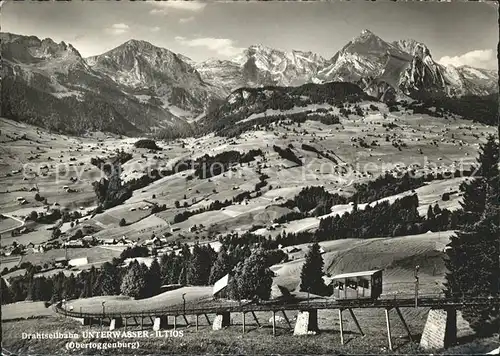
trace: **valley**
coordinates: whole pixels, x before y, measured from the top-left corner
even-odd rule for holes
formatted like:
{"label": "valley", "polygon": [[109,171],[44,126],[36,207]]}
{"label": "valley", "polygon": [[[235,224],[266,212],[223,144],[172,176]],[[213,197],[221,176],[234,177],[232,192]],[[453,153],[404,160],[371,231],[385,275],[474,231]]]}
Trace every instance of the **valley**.
{"label": "valley", "polygon": [[[191,138],[156,142],[160,151],[134,147],[135,139],[110,134],[96,133],[83,137],[54,134],[33,126],[2,119],[2,167],[0,183],[3,188],[0,202],[5,224],[2,236],[2,277],[7,280],[24,275],[29,265],[38,266],[36,277],[51,277],[61,272],[79,274],[120,257],[125,249],[137,246],[147,247],[149,256],[138,258],[147,265],[185,243],[192,249],[195,244],[208,245],[219,252],[222,237],[249,234],[274,239],[289,234],[316,233],[323,218],[352,212],[353,204],[348,200],[360,185],[387,174],[399,177],[410,171],[416,177],[429,177],[415,189],[356,204],[359,211],[386,200],[393,204],[397,199],[415,194],[418,198],[418,213],[425,218],[429,206],[437,205],[450,211],[459,210],[461,198],[459,186],[470,178],[454,175],[456,170],[467,171],[475,161],[480,144],[485,142],[487,135],[496,133],[494,128],[465,120],[454,115],[441,118],[412,113],[401,106],[399,111],[390,111],[386,104],[361,100],[358,104],[361,115],[351,114],[330,125],[315,121],[292,122],[286,116],[309,111],[310,107],[297,107],[292,114],[278,110],[274,113],[284,117],[259,128],[249,129],[234,137],[223,137],[212,134]],[[442,260],[443,252],[453,232],[447,230],[399,237],[372,236],[368,239],[341,238],[322,242],[325,274],[333,275],[352,270],[384,269],[383,297],[413,295],[412,273],[415,263],[421,266],[420,293],[441,293],[444,268]],[[98,201],[91,183],[103,177],[103,172],[89,162],[99,156],[105,160],[122,150],[131,156],[121,166],[120,177],[124,183],[147,176],[151,169],[166,169],[165,176],[155,176],[151,182],[135,190],[123,203],[95,214]],[[320,186],[330,193],[345,197],[346,203],[332,205],[330,212],[315,216],[305,214],[289,221],[277,222],[292,211],[285,203],[294,199],[305,187]],[[288,258],[272,267],[275,275],[272,283],[299,294],[300,272],[309,243],[291,244],[281,248]],[[246,163],[232,164],[224,171],[209,178],[195,176],[198,166],[185,167],[177,173],[170,171],[179,162],[194,162],[201,158],[234,151],[244,154],[252,150],[260,153]],[[96,296],[89,299],[77,299],[72,307],[90,312],[103,301],[120,311],[128,305],[136,311],[153,309],[156,299],[163,308],[170,297],[177,304],[181,289],[163,293],[144,303]],[[39,216],[49,215],[55,210],[70,213],[69,221],[54,220],[48,223],[30,221],[29,217],[35,210]],[[189,298],[211,299],[211,287],[204,287],[194,294],[185,286]],[[281,156],[275,147],[288,148],[299,161],[300,165]],[[60,229],[60,235],[54,239],[53,228]],[[461,333],[470,334],[465,321]],[[214,209],[213,204],[225,201],[224,205]],[[21,247],[18,259],[12,259]]]}

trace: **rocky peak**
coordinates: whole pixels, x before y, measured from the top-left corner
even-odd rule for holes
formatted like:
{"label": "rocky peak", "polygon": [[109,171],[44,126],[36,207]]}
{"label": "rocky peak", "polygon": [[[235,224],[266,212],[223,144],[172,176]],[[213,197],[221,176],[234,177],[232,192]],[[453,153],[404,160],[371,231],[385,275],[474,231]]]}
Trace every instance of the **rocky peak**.
{"label": "rocky peak", "polygon": [[420,59],[424,59],[425,57],[430,56],[430,51],[426,45],[422,43],[412,39],[406,39],[402,40],[394,41],[392,44],[400,50],[413,56],[419,57]]}

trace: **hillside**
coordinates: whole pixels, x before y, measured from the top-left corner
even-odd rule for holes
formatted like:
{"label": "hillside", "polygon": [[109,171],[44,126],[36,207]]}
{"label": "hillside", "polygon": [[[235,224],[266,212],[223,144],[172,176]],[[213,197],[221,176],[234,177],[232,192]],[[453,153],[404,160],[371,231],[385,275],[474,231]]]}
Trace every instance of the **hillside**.
{"label": "hillside", "polygon": [[[413,276],[415,265],[420,265],[419,293],[437,295],[442,292],[444,248],[457,227],[463,194],[459,189],[478,153],[478,148],[496,128],[472,122],[446,111],[404,103],[389,105],[365,94],[356,84],[335,82],[289,87],[243,88],[232,93],[215,112],[199,121],[208,131],[196,137],[147,141],[101,133],[76,136],[58,134],[39,127],[1,118],[0,198],[2,245],[1,267],[13,303],[1,306],[6,319],[37,317],[37,330],[54,330],[62,321],[40,302],[59,298],[57,283],[61,283],[69,309],[100,312],[105,301],[106,311],[142,311],[187,303],[187,307],[213,305],[211,282],[187,280],[182,274],[199,264],[195,251],[203,251],[210,258],[202,270],[206,278],[223,246],[230,252],[230,267],[245,260],[259,246],[264,248],[272,272],[272,290],[284,288],[297,298],[307,299],[307,294],[298,288],[305,255],[313,238],[320,238],[324,261],[323,272],[328,275],[374,268],[383,268],[383,298],[411,297],[414,289]],[[155,256],[159,265],[158,285],[182,284],[184,288],[134,297],[121,285],[134,266],[152,273]],[[347,347],[353,352],[363,346],[368,354],[387,344],[378,331],[385,326],[384,313],[367,309],[357,312],[368,338],[355,338]],[[31,328],[30,319],[7,323],[5,338],[14,350],[22,350],[29,345],[14,334],[16,327]],[[406,308],[403,313],[414,333],[421,333],[429,309]],[[317,321],[325,335],[338,331],[337,312],[320,310]],[[102,278],[109,269],[116,271],[114,291],[105,293]],[[393,343],[406,353],[416,346],[396,336]],[[206,331],[213,340],[209,325],[200,323],[200,334],[189,333],[195,342]],[[129,194],[106,205],[100,197],[111,197],[123,190]],[[469,325],[460,317],[460,336],[471,336]],[[269,313],[256,313],[260,324],[269,326]],[[118,166],[115,175],[107,175],[105,166],[113,162]],[[393,335],[406,335],[396,322]],[[35,302],[24,302],[31,291]],[[355,330],[349,318],[344,327]],[[320,335],[307,342],[323,342]],[[292,324],[296,313],[287,312]],[[270,329],[254,327],[263,334]],[[429,208],[437,214],[429,219]],[[277,333],[289,333],[283,326]],[[237,315],[232,323],[242,323]],[[33,271],[36,282],[29,282]],[[67,258],[68,268],[61,264]]]}
{"label": "hillside", "polygon": [[179,132],[190,132],[190,126],[157,103],[134,95],[108,76],[91,68],[74,47],[63,42],[58,44],[49,39],[40,40],[36,37],[31,37],[2,33],[1,49],[3,54],[2,83],[2,113],[6,117],[26,122],[57,131],[75,134],[81,134],[87,131],[106,131],[130,135],[151,131],[154,127],[167,129]]}
{"label": "hillside", "polygon": [[326,122],[330,119],[332,123],[337,122],[338,107],[334,115],[333,110],[334,106],[343,108],[344,103],[354,103],[371,98],[354,84],[339,82],[332,82],[324,84],[306,84],[295,87],[279,87],[245,88],[239,89],[230,94],[223,103],[210,112],[198,123],[204,132],[214,132],[218,134],[233,136],[238,132],[250,130],[256,125],[267,125],[271,123],[289,118],[293,120],[296,116],[301,123],[307,119],[312,119],[312,115],[316,115],[316,119]]}
{"label": "hillside", "polygon": [[148,102],[157,102],[163,108],[175,115],[181,109],[194,115],[202,113],[208,106],[211,100],[222,97],[217,91],[218,89],[203,81],[196,69],[189,64],[186,59],[168,50],[154,46],[146,41],[130,40],[116,48],[97,56],[86,58],[88,65],[97,72],[109,77],[140,100]]}

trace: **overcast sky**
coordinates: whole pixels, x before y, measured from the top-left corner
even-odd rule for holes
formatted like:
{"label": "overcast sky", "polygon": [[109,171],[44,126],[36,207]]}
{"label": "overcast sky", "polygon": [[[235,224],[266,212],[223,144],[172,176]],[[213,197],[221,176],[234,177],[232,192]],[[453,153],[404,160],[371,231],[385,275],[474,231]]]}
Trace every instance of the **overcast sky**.
{"label": "overcast sky", "polygon": [[35,35],[41,38],[49,37],[58,42],[63,41],[71,43],[85,56],[100,54],[119,45],[129,39],[140,39],[185,55],[197,61],[213,58],[227,59],[235,56],[244,48],[257,43],[284,50],[296,49],[315,52],[328,59],[366,27],[386,41],[409,38],[423,42],[428,46],[434,59],[446,64],[460,65],[464,64],[491,69],[497,69],[496,50],[499,35],[496,5],[476,2],[368,2],[364,1],[344,2],[189,2],[173,1],[121,2],[98,0],[92,1],[49,2],[21,1],[4,3],[2,7],[2,31],[28,35]]}

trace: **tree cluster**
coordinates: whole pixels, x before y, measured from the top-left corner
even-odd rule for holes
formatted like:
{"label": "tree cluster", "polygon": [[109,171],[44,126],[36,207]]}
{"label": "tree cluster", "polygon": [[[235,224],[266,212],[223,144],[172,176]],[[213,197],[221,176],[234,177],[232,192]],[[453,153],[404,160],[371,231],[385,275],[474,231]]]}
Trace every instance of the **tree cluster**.
{"label": "tree cluster", "polygon": [[288,146],[284,149],[276,145],[273,145],[273,150],[279,154],[281,158],[285,159],[297,164],[298,166],[302,166],[304,164]]}
{"label": "tree cluster", "polygon": [[221,174],[229,170],[232,165],[247,163],[253,161],[258,156],[263,156],[261,149],[253,149],[243,154],[241,152],[230,150],[232,151],[225,151],[214,156],[211,156],[207,154],[197,159],[195,163],[195,170],[194,175],[200,179],[207,179]]}
{"label": "tree cluster", "polygon": [[[500,293],[500,219],[500,176],[498,167],[500,146],[494,137],[490,136],[481,149],[477,163],[478,173],[470,183],[465,183],[459,188],[464,192],[462,206],[463,212],[462,217],[459,221],[461,229],[451,239],[446,252],[445,265],[447,269],[445,288],[445,293],[450,297],[498,297]],[[498,330],[500,322],[500,312],[498,306],[464,306],[461,313],[478,335],[490,335]]]}
{"label": "tree cluster", "polygon": [[144,148],[157,151],[160,150],[162,150],[162,148],[158,146],[157,145],[155,141],[151,139],[140,139],[134,143],[134,147],[139,148]]}
{"label": "tree cluster", "polygon": [[347,198],[336,193],[331,193],[325,190],[325,188],[321,186],[313,186],[304,188],[295,196],[293,200],[289,200],[282,205],[291,209],[298,208],[301,213],[308,213],[312,216],[318,216],[330,213],[332,206],[340,204],[347,204],[348,200]]}

